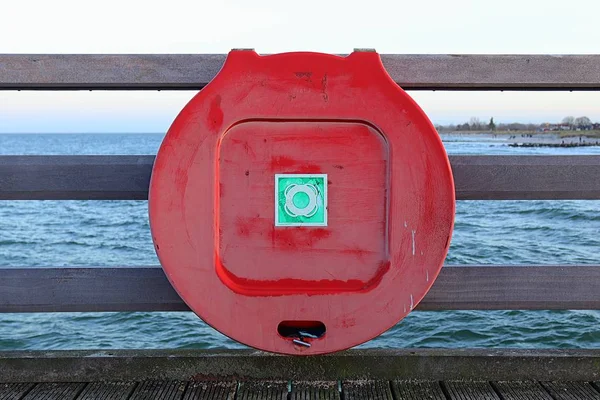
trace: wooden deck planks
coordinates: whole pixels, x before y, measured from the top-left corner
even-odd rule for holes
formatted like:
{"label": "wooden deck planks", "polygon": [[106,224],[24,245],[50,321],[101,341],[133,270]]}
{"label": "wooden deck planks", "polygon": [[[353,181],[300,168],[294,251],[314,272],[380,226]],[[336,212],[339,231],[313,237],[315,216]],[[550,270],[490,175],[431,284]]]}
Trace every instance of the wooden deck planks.
{"label": "wooden deck planks", "polygon": [[464,382],[443,382],[442,384],[451,400],[500,400],[500,397],[498,396],[489,382]]}
{"label": "wooden deck planks", "polygon": [[23,398],[36,384],[30,383],[2,383],[0,386],[0,400],[18,400]]}
{"label": "wooden deck planks", "polygon": [[341,393],[338,381],[294,381],[290,383],[283,381],[248,381],[239,383],[234,381],[196,381],[192,382],[149,380],[141,382],[44,383],[0,383],[0,400],[289,400],[468,400],[600,400],[600,382],[577,382],[571,381],[557,382],[517,381],[434,381],[396,380],[392,381],[380,380],[358,380],[344,381],[341,385]]}
{"label": "wooden deck planks", "polygon": [[94,382],[89,384],[88,384],[77,398],[77,400],[128,400],[137,385],[135,382]]}
{"label": "wooden deck planks", "polygon": [[342,384],[342,391],[344,400],[393,400],[393,396],[390,387],[390,383],[387,381],[379,381],[367,380],[365,381],[347,381]]}
{"label": "wooden deck planks", "polygon": [[138,385],[130,398],[132,400],[180,400],[183,396],[187,385],[185,382],[175,381],[158,381],[153,380],[142,382]]}
{"label": "wooden deck planks", "polygon": [[502,381],[498,382],[492,382],[491,384],[500,395],[503,400],[553,400],[552,396],[544,389],[539,382],[531,381]]}
{"label": "wooden deck planks", "polygon": [[257,381],[253,382],[244,382],[239,384],[236,400],[287,400],[288,394],[288,383],[279,381],[275,382],[263,381]]}
{"label": "wooden deck planks", "polygon": [[22,400],[74,400],[82,391],[86,385],[86,383],[38,383]]}
{"label": "wooden deck planks", "polygon": [[589,382],[543,382],[541,383],[552,396],[555,400],[600,400],[600,394]]}
{"label": "wooden deck planks", "polygon": [[338,383],[334,381],[328,381],[324,382],[292,382],[292,389],[290,395],[290,400],[340,400],[340,393],[338,387]]}
{"label": "wooden deck planks", "polygon": [[237,387],[237,382],[190,382],[187,388],[183,400],[234,400]]}
{"label": "wooden deck planks", "polygon": [[393,381],[391,385],[392,392],[395,400],[447,400],[439,383],[440,382],[426,381]]}

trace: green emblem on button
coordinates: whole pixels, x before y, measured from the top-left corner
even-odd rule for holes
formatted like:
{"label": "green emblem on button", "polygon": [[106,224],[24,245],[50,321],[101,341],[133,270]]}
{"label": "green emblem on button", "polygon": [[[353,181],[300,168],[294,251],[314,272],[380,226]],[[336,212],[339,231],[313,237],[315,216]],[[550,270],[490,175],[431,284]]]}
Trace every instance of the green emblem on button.
{"label": "green emblem on button", "polygon": [[327,174],[275,174],[275,226],[327,226]]}

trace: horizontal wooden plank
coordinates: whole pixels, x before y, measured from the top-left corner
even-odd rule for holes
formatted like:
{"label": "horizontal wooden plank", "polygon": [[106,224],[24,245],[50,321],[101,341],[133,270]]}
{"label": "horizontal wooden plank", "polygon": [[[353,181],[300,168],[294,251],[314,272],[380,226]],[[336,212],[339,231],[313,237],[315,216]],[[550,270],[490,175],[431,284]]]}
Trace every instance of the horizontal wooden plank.
{"label": "horizontal wooden plank", "polygon": [[455,182],[457,200],[509,200],[574,199],[600,199],[600,156],[580,155],[582,156],[450,156]]}
{"label": "horizontal wooden plank", "polygon": [[[149,183],[154,157],[149,155],[139,156],[0,156],[0,200],[147,200]],[[600,156],[584,155],[580,156],[450,156],[456,187],[457,200],[562,199],[600,199]]]}
{"label": "horizontal wooden plank", "polygon": [[147,200],[149,183],[154,160],[154,156],[0,156],[0,200],[24,199],[30,200]]}
{"label": "horizontal wooden plank", "polygon": [[[28,90],[131,89],[135,90],[182,89],[196,90],[202,88],[213,78],[223,65],[226,55],[222,54],[114,54],[96,55],[70,54],[0,54],[0,90]],[[427,55],[381,54],[383,64],[393,79],[405,89],[417,90],[600,90],[600,55]]]}
{"label": "horizontal wooden plank", "polygon": [[430,291],[418,307],[421,310],[501,310],[505,309],[550,310],[600,309],[600,266],[593,265],[551,266],[450,266],[444,267]]}
{"label": "horizontal wooden plank", "polygon": [[117,268],[0,268],[0,312],[69,312],[98,311],[189,311],[189,309],[173,289],[160,267],[121,267]]}
{"label": "horizontal wooden plank", "polygon": [[[361,393],[382,393],[389,399],[390,380],[412,381],[419,380],[438,381],[442,380],[477,381],[498,380],[502,381],[529,380],[594,381],[600,379],[600,349],[547,349],[541,350],[507,349],[354,349],[333,354],[307,357],[293,357],[279,356],[250,349],[230,350],[171,349],[166,350],[95,350],[77,351],[0,351],[0,382],[31,382],[156,381],[236,381],[241,384],[235,398],[242,399],[244,393],[259,392],[261,381],[271,387],[271,394],[288,394],[287,382],[292,381],[292,394],[295,390],[297,381],[342,381],[342,399],[350,399],[348,388],[354,391],[354,399]],[[439,400],[439,388],[422,387],[401,392],[399,399],[406,400],[422,398]],[[369,384],[375,381],[388,381],[376,388]],[[351,387],[355,383],[362,384],[362,389]],[[272,384],[277,381],[285,381],[284,385]],[[392,386],[392,395],[399,392]],[[186,392],[190,391],[191,382]]]}
{"label": "horizontal wooden plank", "polygon": [[[187,307],[171,286],[160,267],[116,267],[108,268],[0,268],[0,312],[72,312],[95,311],[189,311]],[[418,310],[472,310],[533,309],[554,310],[577,309],[600,309],[600,266],[593,265],[581,266],[446,266],[442,271],[429,293],[418,306]]]}

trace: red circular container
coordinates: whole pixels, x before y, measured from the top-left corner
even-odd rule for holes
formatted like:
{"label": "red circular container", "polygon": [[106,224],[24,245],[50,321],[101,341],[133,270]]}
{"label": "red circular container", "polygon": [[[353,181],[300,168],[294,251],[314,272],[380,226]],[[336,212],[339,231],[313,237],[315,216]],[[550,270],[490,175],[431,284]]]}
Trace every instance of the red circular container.
{"label": "red circular container", "polygon": [[246,345],[273,352],[291,354],[320,354],[349,348],[374,338],[404,318],[426,294],[439,273],[448,250],[455,213],[454,187],[449,161],[437,132],[422,110],[387,74],[376,52],[355,52],[346,57],[314,53],[290,53],[260,56],[253,51],[231,51],[220,73],[185,106],[167,133],[155,161],[149,193],[150,224],[156,251],[169,281],[193,311],[218,331]]}

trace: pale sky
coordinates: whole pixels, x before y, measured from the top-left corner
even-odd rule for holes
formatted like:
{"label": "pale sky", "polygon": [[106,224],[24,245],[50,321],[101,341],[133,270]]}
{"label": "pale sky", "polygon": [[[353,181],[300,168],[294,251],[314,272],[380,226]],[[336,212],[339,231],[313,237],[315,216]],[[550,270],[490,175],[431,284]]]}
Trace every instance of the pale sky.
{"label": "pale sky", "polygon": [[[0,0],[0,53],[225,53],[232,48],[254,48],[260,53],[306,50],[348,54],[353,48],[372,47],[381,53],[435,54],[455,53],[466,54],[488,53],[501,54],[600,54],[600,2],[595,0],[537,0],[469,1],[465,0],[325,1],[272,1],[268,0],[236,1],[179,1],[173,0],[147,1],[108,0],[95,2],[62,0]],[[161,132],[166,130],[178,112],[194,93],[190,92],[22,92],[0,91],[0,132]],[[564,115],[585,116],[600,122],[600,93],[592,92],[416,92],[411,93],[435,123],[461,122],[475,116],[486,120],[493,115],[498,122],[539,122],[560,120]]]}

